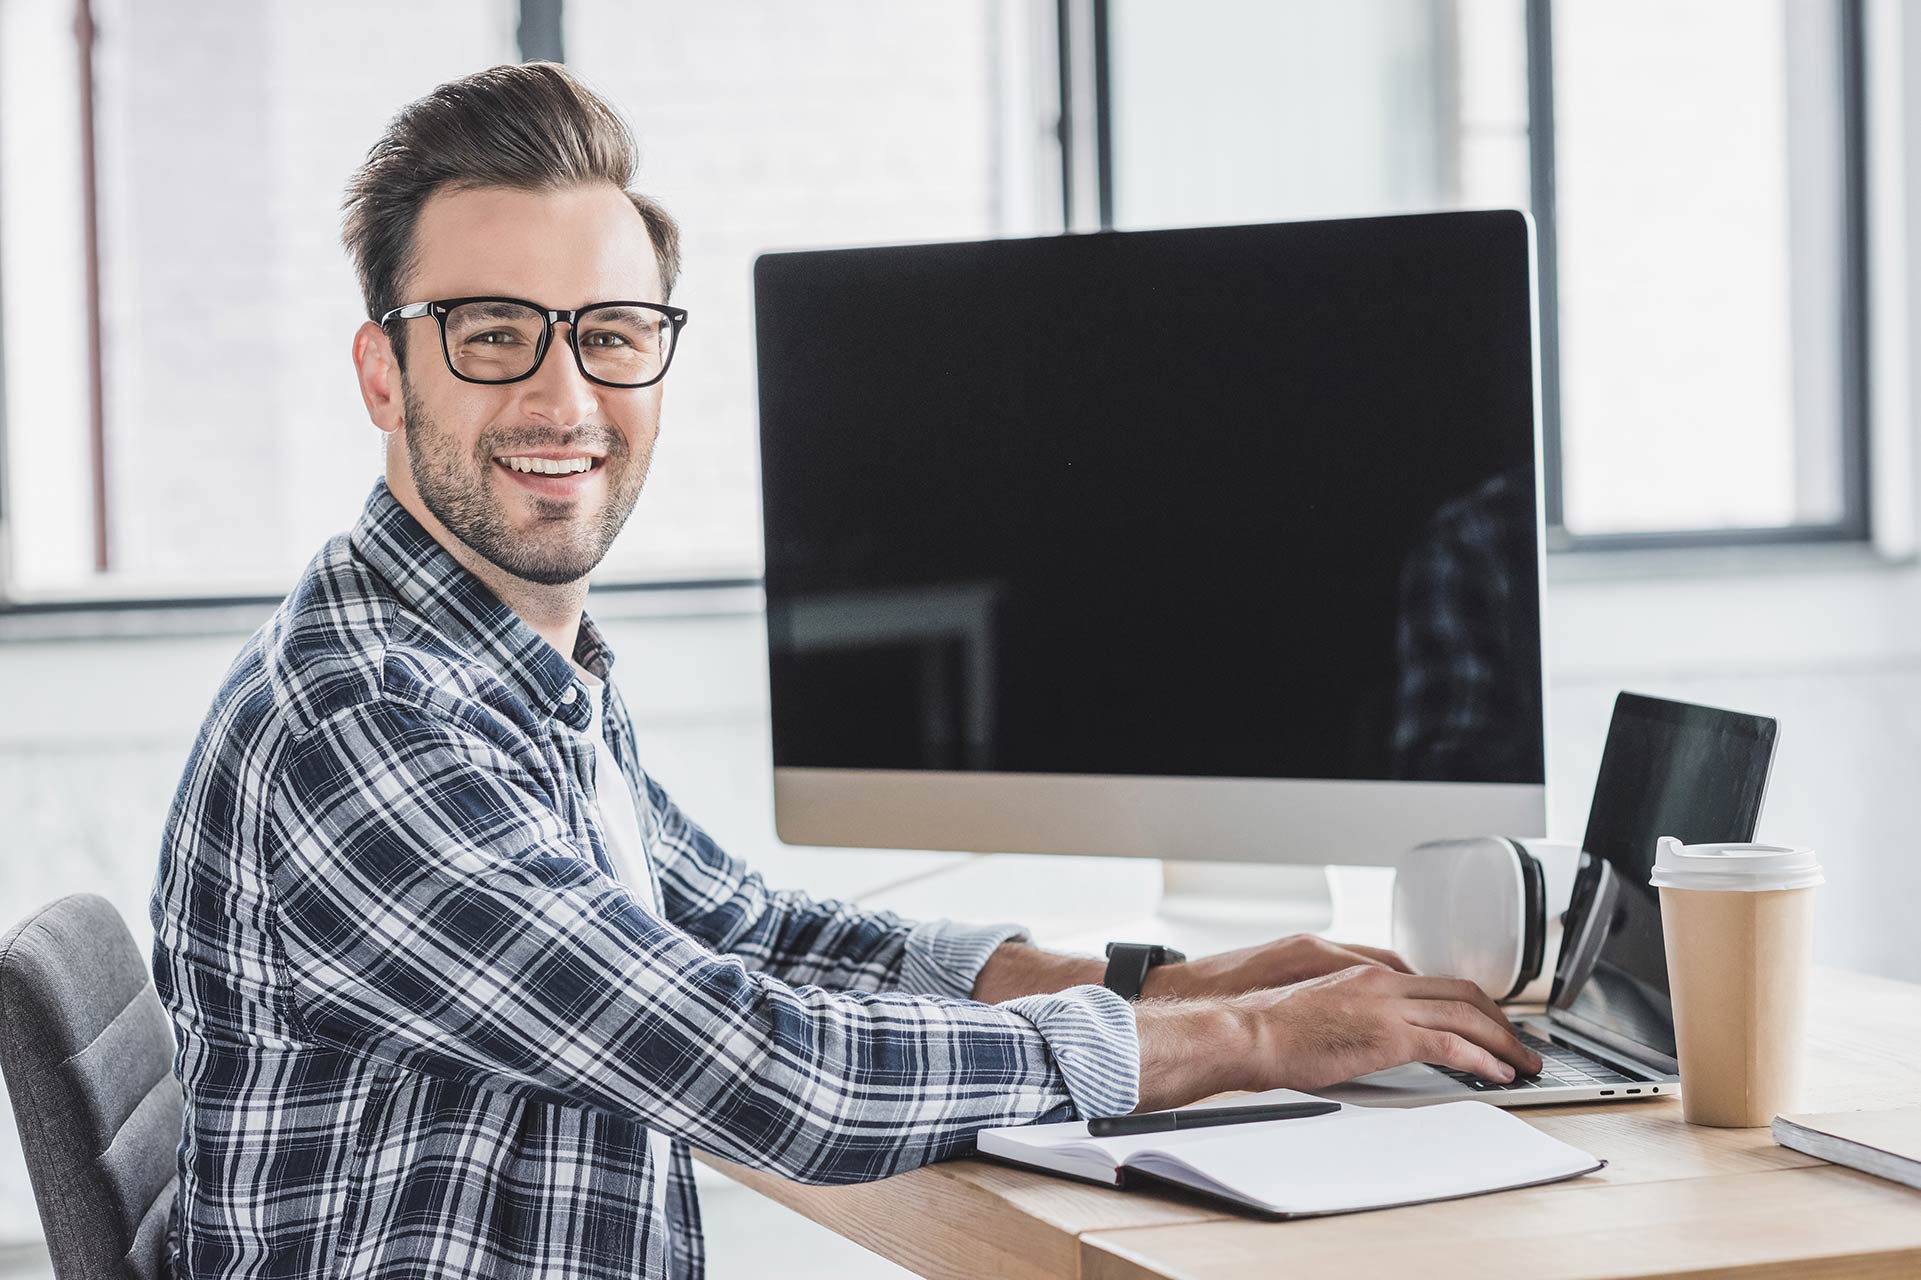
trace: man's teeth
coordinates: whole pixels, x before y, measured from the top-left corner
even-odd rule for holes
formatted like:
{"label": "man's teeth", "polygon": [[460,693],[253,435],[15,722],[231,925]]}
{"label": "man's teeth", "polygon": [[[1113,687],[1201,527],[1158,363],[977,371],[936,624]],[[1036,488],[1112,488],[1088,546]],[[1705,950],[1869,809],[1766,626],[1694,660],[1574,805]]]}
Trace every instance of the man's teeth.
{"label": "man's teeth", "polygon": [[498,460],[512,469],[523,472],[553,474],[570,474],[589,470],[593,464],[593,458],[581,457],[566,459],[552,459],[521,457],[506,457]]}

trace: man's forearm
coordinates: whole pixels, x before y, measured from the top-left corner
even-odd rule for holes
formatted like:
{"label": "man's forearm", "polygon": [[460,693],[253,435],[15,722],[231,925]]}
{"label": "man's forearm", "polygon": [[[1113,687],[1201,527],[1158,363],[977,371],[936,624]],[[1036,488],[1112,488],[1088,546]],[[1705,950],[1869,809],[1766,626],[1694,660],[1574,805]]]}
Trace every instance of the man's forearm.
{"label": "man's forearm", "polygon": [[[1156,998],[1151,984],[1137,1007],[1141,1057],[1139,1109],[1144,1110],[1183,1104],[1238,1085],[1233,1076],[1242,1058],[1246,1027],[1226,1002]],[[1104,959],[1053,953],[1026,943],[1002,942],[978,974],[972,997],[982,1002],[996,1003],[1026,995],[1057,991],[1080,984],[1101,982],[1105,972]],[[1164,966],[1149,972],[1150,981],[1162,973]]]}
{"label": "man's forearm", "polygon": [[[1102,983],[1107,962],[1100,958],[1054,953],[1024,942],[1002,942],[977,975],[971,998],[984,1003],[998,1003],[1024,995],[1057,992],[1076,985]],[[1142,997],[1183,994],[1166,981],[1177,966],[1162,965],[1149,970],[1142,987]]]}

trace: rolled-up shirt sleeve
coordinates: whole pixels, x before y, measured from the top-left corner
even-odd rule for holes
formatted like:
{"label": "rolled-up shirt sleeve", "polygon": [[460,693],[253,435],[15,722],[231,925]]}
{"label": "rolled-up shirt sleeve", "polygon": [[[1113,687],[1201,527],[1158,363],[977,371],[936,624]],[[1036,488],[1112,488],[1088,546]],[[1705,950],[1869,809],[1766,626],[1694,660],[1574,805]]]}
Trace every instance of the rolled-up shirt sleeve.
{"label": "rolled-up shirt sleeve", "polygon": [[1126,1114],[1138,1104],[1140,1088],[1140,1054],[1136,1016],[1132,1004],[1105,986],[1086,984],[1051,993],[1030,995],[1003,1002],[997,1007],[1017,1012],[1032,1021],[1045,1040],[1067,1087],[1078,1118]]}
{"label": "rolled-up shirt sleeve", "polygon": [[1022,925],[1005,923],[982,925],[965,924],[945,919],[917,922],[907,928],[904,938],[904,954],[895,985],[902,990],[965,997],[972,994],[980,972],[996,949],[1006,941],[1032,942],[1032,934]]}
{"label": "rolled-up shirt sleeve", "polygon": [[1131,1008],[1103,988],[1079,989],[992,1005],[934,994],[837,990],[785,981],[711,948],[648,910],[582,849],[523,759],[478,726],[385,698],[341,709],[307,730],[278,762],[266,818],[276,931],[291,984],[294,1022],[312,1039],[414,1069],[634,1117],[717,1155],[804,1182],[835,1183],[879,1178],[969,1149],[978,1128],[1131,1110],[1138,1092],[1138,1049]]}
{"label": "rolled-up shirt sleeve", "polygon": [[[1059,992],[1020,997],[1000,1004],[1031,1019],[1047,1039],[1081,1116],[1125,1114],[1138,1104],[1140,1055],[1137,1022],[1132,1003],[1100,984],[1082,984]],[[944,919],[914,923],[908,930],[899,984],[903,990],[967,997],[987,960],[1003,941],[1032,942],[1028,929],[1014,924],[970,925]]]}
{"label": "rolled-up shirt sleeve", "polygon": [[[840,900],[817,900],[797,891],[768,889],[759,872],[725,849],[678,807],[658,780],[646,775],[647,839],[662,883],[669,919],[717,950],[734,955],[786,981],[819,983],[842,988],[970,999],[981,969],[1003,941],[1032,941],[1031,931],[1017,923],[972,924],[946,919],[918,921]],[[1063,992],[1022,997],[1000,1005],[1027,1018],[1046,1039],[1079,1116],[1124,1114],[1138,1104],[1140,1043],[1132,1005],[1106,987],[1086,984]]]}

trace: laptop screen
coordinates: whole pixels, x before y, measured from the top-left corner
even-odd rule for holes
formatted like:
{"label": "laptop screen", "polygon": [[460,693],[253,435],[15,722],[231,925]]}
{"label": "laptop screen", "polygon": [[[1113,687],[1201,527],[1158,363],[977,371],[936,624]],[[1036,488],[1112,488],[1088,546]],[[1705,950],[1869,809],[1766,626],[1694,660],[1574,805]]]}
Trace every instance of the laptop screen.
{"label": "laptop screen", "polygon": [[1617,699],[1597,779],[1583,848],[1585,855],[1572,894],[1550,1004],[1556,1019],[1605,1039],[1622,1040],[1672,1059],[1676,1057],[1658,891],[1649,886],[1657,838],[1672,835],[1687,843],[1752,841],[1763,801],[1777,728],[1773,719],[1623,693]]}

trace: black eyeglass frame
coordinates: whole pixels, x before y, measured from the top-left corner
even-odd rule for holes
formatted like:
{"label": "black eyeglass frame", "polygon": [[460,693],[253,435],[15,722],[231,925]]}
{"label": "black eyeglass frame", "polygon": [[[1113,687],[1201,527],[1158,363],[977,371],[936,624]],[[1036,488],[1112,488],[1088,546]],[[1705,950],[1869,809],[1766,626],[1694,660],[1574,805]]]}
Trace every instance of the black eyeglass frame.
{"label": "black eyeglass frame", "polygon": [[[677,350],[679,336],[689,320],[687,310],[659,303],[636,301],[604,301],[573,310],[548,309],[526,299],[497,295],[477,295],[404,304],[383,314],[378,321],[384,330],[391,321],[431,317],[436,318],[444,360],[450,373],[458,379],[480,385],[505,385],[528,379],[539,371],[550,346],[555,324],[568,323],[566,343],[574,355],[578,371],[590,382],[615,389],[636,389],[653,385],[663,379]],[[480,302],[512,303],[542,315],[544,324],[532,364],[523,374],[501,379],[482,379],[465,375],[456,368],[447,343],[446,318],[457,306]],[[650,379],[636,383],[611,382],[587,371],[577,341],[579,318],[601,308],[644,308],[664,315],[673,329],[662,368]]]}

